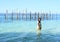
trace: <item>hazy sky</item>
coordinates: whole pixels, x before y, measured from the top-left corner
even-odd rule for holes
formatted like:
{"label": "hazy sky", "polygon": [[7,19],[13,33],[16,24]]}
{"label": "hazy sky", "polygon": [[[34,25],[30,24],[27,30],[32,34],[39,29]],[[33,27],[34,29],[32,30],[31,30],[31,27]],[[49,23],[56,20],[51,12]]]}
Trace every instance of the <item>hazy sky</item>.
{"label": "hazy sky", "polygon": [[26,12],[32,11],[33,12],[37,11],[35,12],[49,12],[50,11],[56,13],[60,13],[60,0],[0,0],[0,12],[5,12],[5,10],[9,10],[7,11],[12,12],[12,9],[15,13],[17,10],[17,9],[21,11],[22,12],[26,10],[27,8],[28,11]]}

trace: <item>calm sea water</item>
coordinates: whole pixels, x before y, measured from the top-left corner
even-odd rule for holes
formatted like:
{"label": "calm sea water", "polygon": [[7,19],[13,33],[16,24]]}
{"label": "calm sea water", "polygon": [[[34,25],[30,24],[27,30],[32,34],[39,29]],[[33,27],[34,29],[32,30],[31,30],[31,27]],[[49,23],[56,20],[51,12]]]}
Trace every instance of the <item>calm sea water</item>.
{"label": "calm sea water", "polygon": [[60,20],[49,20],[41,21],[42,27],[41,34],[39,35],[37,35],[36,31],[37,25],[37,21],[32,21],[34,20],[30,21],[13,21],[5,22],[7,21],[3,22],[0,22],[0,42],[60,42]]}
{"label": "calm sea water", "polygon": [[[13,21],[11,19],[11,15],[10,14],[6,15],[8,16],[8,20],[5,21],[5,19],[4,14],[0,14],[0,42],[60,42],[60,15],[59,13],[56,18],[56,15],[53,14],[53,20],[49,19],[50,20],[45,20],[41,21],[42,27],[41,34],[39,35],[37,35],[36,31],[37,25],[37,21],[35,21],[32,19],[31,21],[27,20],[29,21],[22,20],[24,21],[20,20],[16,20],[15,17]],[[16,17],[16,14],[13,16]],[[34,16],[33,14],[32,17]],[[20,19],[22,18],[21,16]],[[29,18],[29,15],[28,16]]]}

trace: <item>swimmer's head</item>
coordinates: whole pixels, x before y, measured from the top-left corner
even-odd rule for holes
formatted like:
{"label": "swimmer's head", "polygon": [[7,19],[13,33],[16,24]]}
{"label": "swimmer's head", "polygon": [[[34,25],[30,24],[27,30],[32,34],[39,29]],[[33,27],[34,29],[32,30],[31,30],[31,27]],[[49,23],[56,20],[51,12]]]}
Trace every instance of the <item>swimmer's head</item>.
{"label": "swimmer's head", "polygon": [[41,21],[41,18],[38,18],[38,21]]}

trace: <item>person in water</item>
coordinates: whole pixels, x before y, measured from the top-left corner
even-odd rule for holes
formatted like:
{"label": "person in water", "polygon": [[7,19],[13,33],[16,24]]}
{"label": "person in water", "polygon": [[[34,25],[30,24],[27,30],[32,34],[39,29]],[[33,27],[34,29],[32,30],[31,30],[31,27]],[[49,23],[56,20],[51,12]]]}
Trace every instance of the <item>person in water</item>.
{"label": "person in water", "polygon": [[38,28],[36,29],[41,30],[41,18],[38,18]]}
{"label": "person in water", "polygon": [[41,28],[41,18],[38,18],[37,30],[37,33],[40,34]]}

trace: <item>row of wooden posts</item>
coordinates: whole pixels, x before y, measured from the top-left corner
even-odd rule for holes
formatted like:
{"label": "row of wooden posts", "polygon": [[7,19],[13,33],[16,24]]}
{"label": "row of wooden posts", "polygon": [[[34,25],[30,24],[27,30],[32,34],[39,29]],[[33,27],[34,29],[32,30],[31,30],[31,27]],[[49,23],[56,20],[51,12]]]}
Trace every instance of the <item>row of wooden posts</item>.
{"label": "row of wooden posts", "polygon": [[[39,14],[40,13],[36,14],[35,12],[34,14],[30,13],[30,14],[16,14],[16,20],[19,20],[19,18],[23,20],[24,19],[28,20],[29,19],[29,20],[32,20],[33,19],[33,20],[37,20],[40,17],[42,20],[44,20],[44,17],[47,20],[51,19],[52,21],[53,17],[52,14]],[[8,20],[9,19],[7,14],[4,14],[5,20]],[[11,14],[11,19],[14,20],[14,14]],[[28,15],[30,15],[28,16]],[[24,17],[24,16],[26,16]],[[33,15],[33,16],[32,15]],[[21,17],[21,18],[20,17]],[[28,18],[29,17],[29,18]],[[34,18],[34,19],[33,18]]]}

